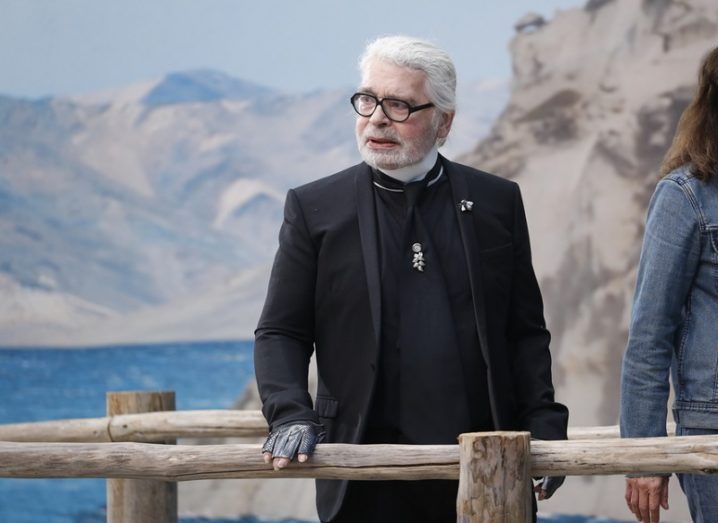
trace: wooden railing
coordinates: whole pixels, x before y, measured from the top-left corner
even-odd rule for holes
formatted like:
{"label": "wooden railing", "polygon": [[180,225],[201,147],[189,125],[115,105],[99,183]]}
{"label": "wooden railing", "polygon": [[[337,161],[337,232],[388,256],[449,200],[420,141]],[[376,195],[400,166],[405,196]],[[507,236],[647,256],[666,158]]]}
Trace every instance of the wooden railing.
{"label": "wooden railing", "polygon": [[[615,428],[572,429],[570,441],[531,441],[527,432],[502,432],[461,434],[458,445],[363,445],[319,444],[310,462],[293,464],[278,472],[263,462],[259,444],[185,445],[161,445],[146,442],[169,441],[183,437],[261,436],[268,430],[257,411],[192,411],[116,414],[99,419],[0,425],[0,477],[34,478],[45,477],[108,477],[108,522],[161,523],[177,521],[176,482],[212,478],[301,478],[377,480],[459,479],[457,522],[531,521],[530,478],[534,476],[685,472],[702,474],[718,472],[718,438],[710,436],[630,439],[615,438]],[[108,406],[131,403],[138,408],[162,407],[172,403],[166,393],[115,393],[108,395]],[[63,437],[74,442],[58,443]]]}
{"label": "wooden railing", "polygon": [[0,425],[0,441],[31,442],[80,442],[159,441],[176,438],[256,437],[265,436],[268,430],[267,424],[260,411],[226,410],[201,410],[197,411],[166,411],[137,414],[128,414],[89,419],[76,419]]}
{"label": "wooden railing", "polygon": [[[110,416],[100,418],[82,419],[73,419],[0,425],[0,441],[31,442],[85,442],[156,441],[172,438],[262,437],[267,435],[268,426],[260,410],[196,410],[194,411],[168,411]],[[619,426],[569,427],[568,440],[619,438]],[[675,435],[675,423],[668,423],[667,430],[669,435]]]}

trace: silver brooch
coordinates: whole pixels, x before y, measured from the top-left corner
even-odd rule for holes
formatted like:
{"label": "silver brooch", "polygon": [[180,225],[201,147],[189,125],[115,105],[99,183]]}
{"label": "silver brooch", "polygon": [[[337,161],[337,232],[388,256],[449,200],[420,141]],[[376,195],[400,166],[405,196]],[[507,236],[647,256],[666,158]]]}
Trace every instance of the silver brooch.
{"label": "silver brooch", "polygon": [[460,203],[460,208],[461,212],[471,212],[473,207],[474,203],[473,201],[466,200],[462,200],[458,203]]}
{"label": "silver brooch", "polygon": [[423,272],[426,264],[422,250],[422,244],[417,242],[412,245],[413,256],[412,263],[413,268],[418,271]]}

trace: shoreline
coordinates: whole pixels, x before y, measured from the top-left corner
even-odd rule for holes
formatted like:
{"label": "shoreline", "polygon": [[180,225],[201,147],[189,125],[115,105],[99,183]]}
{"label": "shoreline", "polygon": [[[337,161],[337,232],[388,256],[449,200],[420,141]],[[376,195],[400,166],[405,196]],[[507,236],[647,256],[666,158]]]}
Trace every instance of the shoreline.
{"label": "shoreline", "polygon": [[33,345],[28,344],[24,345],[4,345],[0,342],[0,351],[15,351],[36,350],[40,351],[71,350],[95,350],[114,349],[137,348],[150,348],[173,347],[186,345],[207,344],[253,343],[253,339],[246,338],[244,339],[237,338],[235,339],[208,339],[190,340],[160,341],[144,342],[140,341],[126,342],[117,342],[102,344],[84,344],[80,343],[76,344],[48,345],[41,344]]}

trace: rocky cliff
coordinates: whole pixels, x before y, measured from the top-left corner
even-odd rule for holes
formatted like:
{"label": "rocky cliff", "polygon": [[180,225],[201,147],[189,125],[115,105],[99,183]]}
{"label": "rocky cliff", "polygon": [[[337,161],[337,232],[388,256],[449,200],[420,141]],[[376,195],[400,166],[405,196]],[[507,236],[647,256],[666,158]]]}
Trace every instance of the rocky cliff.
{"label": "rocky cliff", "polygon": [[661,0],[627,1],[589,1],[585,8],[561,12],[548,24],[524,28],[510,44],[515,68],[511,98],[489,135],[463,161],[513,179],[521,185],[529,219],[535,267],[540,279],[552,334],[558,386],[570,389],[598,385],[594,399],[583,399],[580,409],[574,409],[572,424],[607,424],[616,422],[617,367],[624,345],[647,204],[657,180],[660,162],[671,141],[676,124],[695,87],[699,61],[708,50],[718,44],[718,4],[710,0],[675,1]]}
{"label": "rocky cliff", "polygon": [[[463,161],[516,180],[522,188],[529,221],[535,267],[543,290],[548,322],[552,332],[555,380],[558,398],[570,406],[572,426],[605,425],[618,423],[620,364],[626,341],[634,285],[648,200],[656,184],[661,160],[671,141],[675,126],[695,87],[699,62],[706,52],[718,45],[718,4],[713,0],[591,0],[581,9],[559,12],[549,23],[535,15],[522,19],[511,45],[514,75],[510,100],[488,136]],[[545,507],[566,512],[600,513],[628,518],[620,492],[622,481],[605,482],[586,478],[570,480],[569,485],[585,485],[581,494],[563,493]],[[686,515],[674,508],[668,517],[683,521]],[[679,503],[678,486],[674,483],[672,500]]]}

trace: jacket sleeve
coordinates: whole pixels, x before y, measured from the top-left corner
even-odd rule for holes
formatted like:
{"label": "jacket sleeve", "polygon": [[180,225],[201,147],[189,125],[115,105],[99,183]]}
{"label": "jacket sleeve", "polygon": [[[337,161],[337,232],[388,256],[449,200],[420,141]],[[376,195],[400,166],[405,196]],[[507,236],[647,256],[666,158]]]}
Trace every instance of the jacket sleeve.
{"label": "jacket sleeve", "polygon": [[621,405],[620,424],[622,437],[666,436],[667,403],[669,395],[669,372],[674,350],[674,342],[700,258],[700,231],[696,212],[688,197],[678,183],[670,179],[664,179],[658,184],[650,203],[639,265],[627,346],[623,361],[621,381]]}
{"label": "jacket sleeve", "polygon": [[265,303],[255,335],[254,361],[256,378],[263,406],[262,410],[271,430],[278,425],[299,420],[318,422],[308,390],[308,367],[314,344],[314,293],[316,277],[317,255],[309,233],[298,197],[294,191],[290,190],[285,201],[284,220],[279,232],[279,245],[272,269]]}
{"label": "jacket sleeve", "polygon": [[530,431],[533,438],[550,440],[565,439],[568,421],[568,408],[554,400],[554,390],[552,382],[551,359],[549,348],[550,334],[546,327],[543,312],[543,302],[532,264],[528,228],[523,203],[518,185],[516,185],[514,196],[514,217],[513,238],[515,262],[509,321],[508,337],[510,345],[513,349],[512,367],[516,394],[519,428]]}

